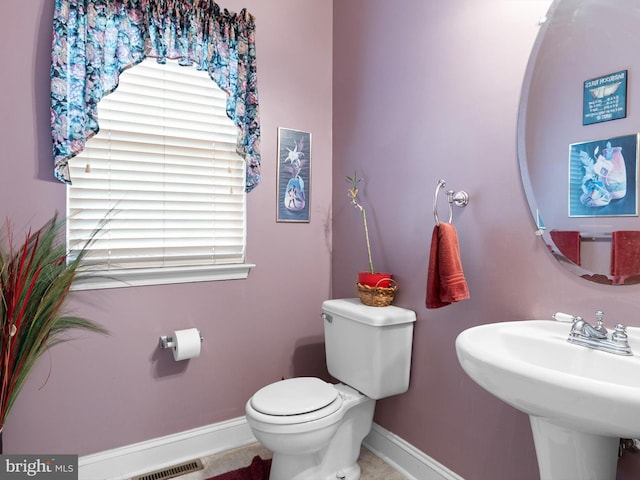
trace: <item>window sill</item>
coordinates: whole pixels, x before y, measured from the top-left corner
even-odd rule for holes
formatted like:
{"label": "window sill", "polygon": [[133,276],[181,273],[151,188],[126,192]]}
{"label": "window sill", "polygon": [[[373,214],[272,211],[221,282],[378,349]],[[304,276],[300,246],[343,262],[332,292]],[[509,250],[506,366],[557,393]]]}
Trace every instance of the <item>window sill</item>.
{"label": "window sill", "polygon": [[246,279],[250,270],[256,265],[247,263],[243,264],[219,265],[193,267],[180,267],[145,269],[118,270],[99,272],[80,272],[70,289],[74,291],[119,288],[138,286],[160,285],[210,281]]}

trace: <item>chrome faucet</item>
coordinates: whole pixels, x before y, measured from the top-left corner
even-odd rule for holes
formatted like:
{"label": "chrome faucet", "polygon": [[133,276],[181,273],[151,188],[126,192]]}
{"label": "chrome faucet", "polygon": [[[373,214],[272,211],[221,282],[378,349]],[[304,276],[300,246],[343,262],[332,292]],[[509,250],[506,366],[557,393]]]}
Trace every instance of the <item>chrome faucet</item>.
{"label": "chrome faucet", "polygon": [[609,337],[609,333],[603,323],[603,311],[596,311],[596,326],[590,324],[581,317],[575,317],[569,336],[567,341],[578,345],[615,354],[629,356],[633,354],[629,345],[625,326],[621,324],[617,324],[613,333]]}
{"label": "chrome faucet", "polygon": [[603,316],[603,312],[599,311],[596,314],[597,323],[596,326],[592,326],[581,317],[580,316],[576,317],[571,329],[570,337],[586,338],[591,339],[607,339],[608,332],[602,321]]}

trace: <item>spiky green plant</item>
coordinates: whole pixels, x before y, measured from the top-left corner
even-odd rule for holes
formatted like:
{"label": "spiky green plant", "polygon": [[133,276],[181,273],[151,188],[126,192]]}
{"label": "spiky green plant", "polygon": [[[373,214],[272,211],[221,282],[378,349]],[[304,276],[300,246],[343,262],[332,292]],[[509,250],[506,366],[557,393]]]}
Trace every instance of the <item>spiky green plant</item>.
{"label": "spiky green plant", "polygon": [[84,248],[77,257],[68,260],[65,246],[59,239],[59,233],[64,222],[58,221],[57,214],[37,231],[26,233],[24,243],[16,248],[10,226],[7,221],[7,250],[0,248],[0,433],[5,423],[5,419],[37,359],[52,346],[70,339],[62,335],[70,329],[78,329],[105,334],[107,329],[87,319],[64,315],[62,309],[84,254]]}

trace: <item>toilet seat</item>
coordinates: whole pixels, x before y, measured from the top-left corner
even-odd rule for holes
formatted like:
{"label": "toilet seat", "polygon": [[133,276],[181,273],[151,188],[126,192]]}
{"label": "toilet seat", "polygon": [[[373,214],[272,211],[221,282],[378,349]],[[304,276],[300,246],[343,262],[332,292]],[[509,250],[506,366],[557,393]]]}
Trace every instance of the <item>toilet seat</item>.
{"label": "toilet seat", "polygon": [[343,403],[342,398],[334,385],[313,377],[300,377],[280,381],[266,386],[255,393],[249,402],[252,409],[264,420],[269,419],[269,423],[286,424],[302,423],[320,419],[333,414],[341,408]]}

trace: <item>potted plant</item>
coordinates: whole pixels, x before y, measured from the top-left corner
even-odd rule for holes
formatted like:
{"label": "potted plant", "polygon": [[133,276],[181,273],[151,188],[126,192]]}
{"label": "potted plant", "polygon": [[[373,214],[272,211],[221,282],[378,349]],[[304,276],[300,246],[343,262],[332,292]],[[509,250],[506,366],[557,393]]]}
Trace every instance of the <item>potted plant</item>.
{"label": "potted plant", "polygon": [[363,179],[358,177],[355,171],[353,177],[345,177],[350,184],[348,191],[348,195],[352,203],[361,213],[363,221],[369,266],[369,270],[359,272],[358,277],[358,284],[374,288],[378,287],[383,288],[390,288],[392,275],[390,273],[376,272],[373,265],[368,228],[367,222],[366,211],[362,205],[358,197],[359,189],[359,184]]}
{"label": "potted plant", "polygon": [[64,315],[62,309],[84,254],[84,248],[76,258],[68,259],[65,245],[59,241],[58,235],[64,222],[58,221],[57,214],[36,232],[29,230],[22,245],[16,248],[11,230],[7,222],[6,249],[0,249],[0,451],[2,430],[5,420],[36,360],[50,347],[68,340],[62,335],[73,328],[106,334],[106,330],[98,324],[83,318]]}

